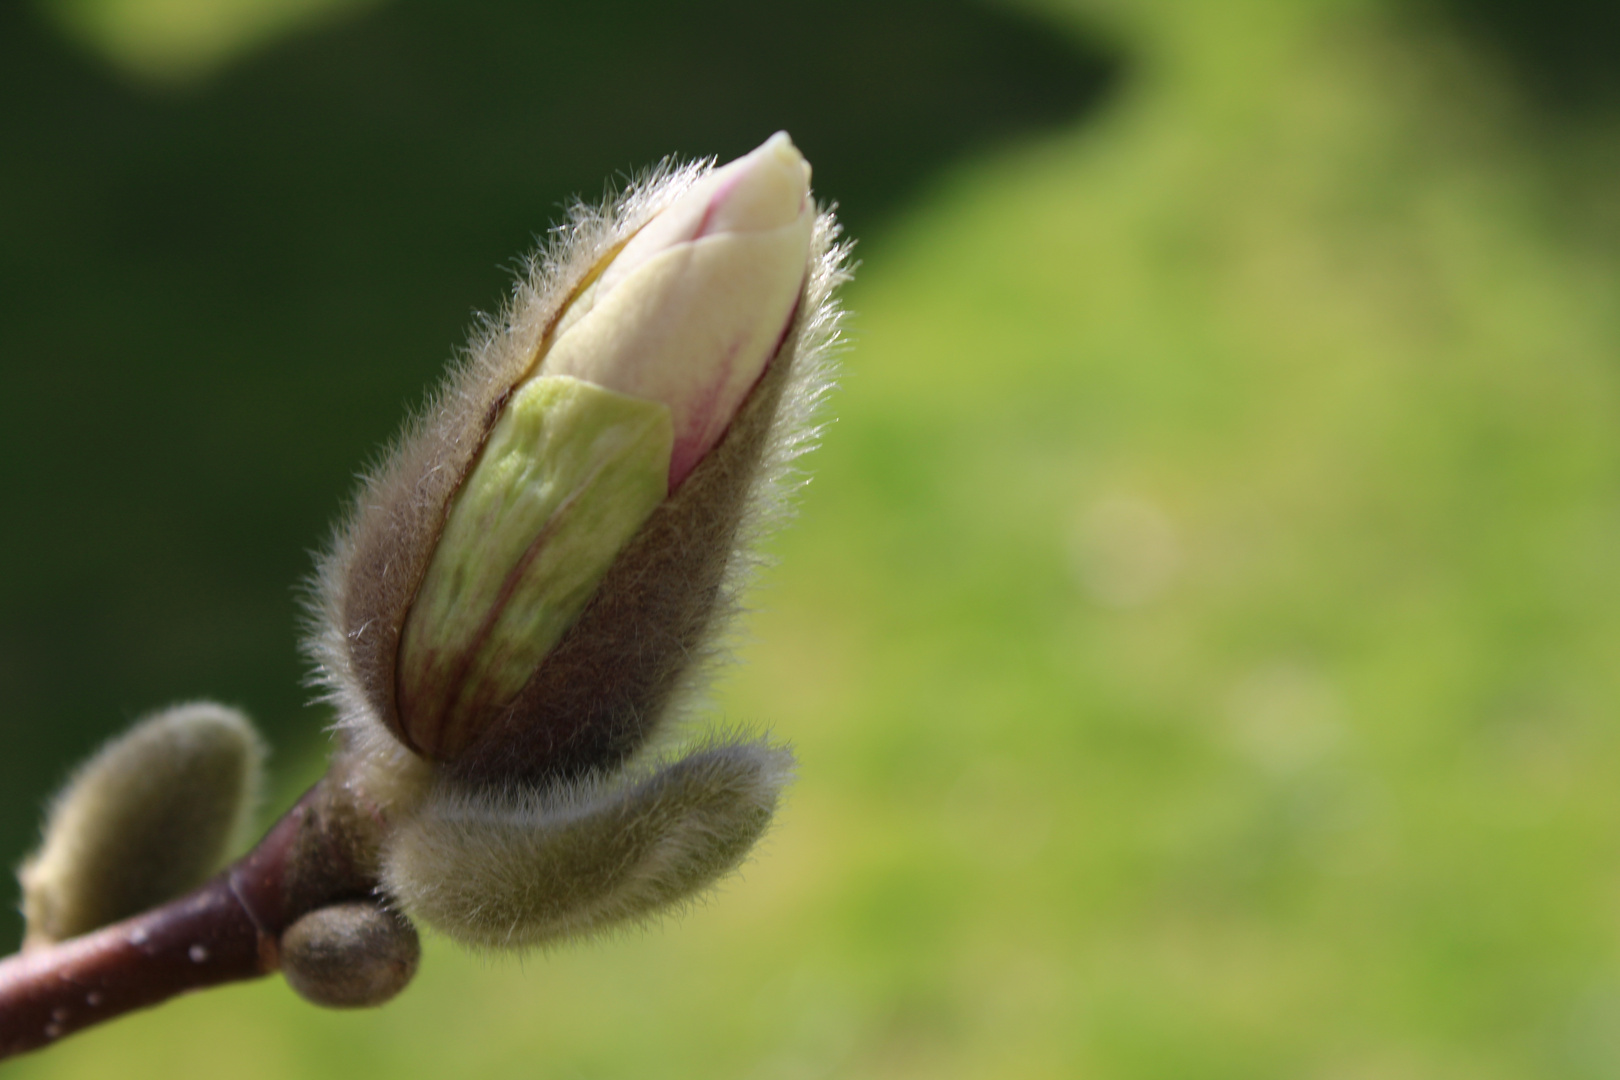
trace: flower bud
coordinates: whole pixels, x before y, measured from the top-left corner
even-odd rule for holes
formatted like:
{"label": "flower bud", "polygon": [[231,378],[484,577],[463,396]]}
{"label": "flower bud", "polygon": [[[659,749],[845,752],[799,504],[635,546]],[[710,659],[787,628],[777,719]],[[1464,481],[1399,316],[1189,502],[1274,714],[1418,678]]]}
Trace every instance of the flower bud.
{"label": "flower bud", "polygon": [[599,217],[581,211],[499,325],[491,326],[430,412],[368,488],[322,575],[325,633],[314,648],[353,736],[376,747],[379,726],[416,753],[477,781],[572,776],[613,768],[642,743],[707,650],[716,615],[728,605],[744,519],[766,502],[788,459],[804,448],[837,318],[830,294],[843,275],[835,225],[809,198],[809,167],[784,133],[720,169],[689,168],[657,175]]}
{"label": "flower bud", "polygon": [[668,483],[673,491],[719,439],[780,343],[805,278],[816,211],[809,197],[810,168],[786,134],[779,132],[754,152],[710,174],[633,236],[590,286],[569,305],[540,369],[547,375],[571,375],[623,393],[668,405],[674,432]]}
{"label": "flower bud", "polygon": [[778,345],[805,276],[814,211],[808,196],[808,166],[783,133],[753,153],[709,175],[640,230],[566,309],[537,374],[516,388],[452,504],[437,548],[408,615],[400,645],[397,708],[405,742],[433,759],[454,760],[480,735],[499,709],[511,701],[584,607],[613,560],[655,508],[717,442]]}
{"label": "flower bud", "polygon": [[543,376],[526,382],[515,394],[453,505],[437,550],[409,614],[401,643],[398,705],[407,744],[435,759],[453,759],[480,733],[485,719],[513,698],[582,609],[615,556],[665,496],[671,437],[669,408],[654,402],[625,396],[567,376]]}
{"label": "flower bud", "polygon": [[[733,164],[659,169],[601,210],[580,207],[536,261],[502,317],[490,321],[435,399],[365,486],[320,571],[312,653],[341,721],[345,774],[388,824],[379,871],[390,906],[476,947],[537,945],[639,919],[689,899],[740,862],[768,824],[792,762],[787,750],[737,736],[703,742],[688,754],[629,767],[715,654],[716,629],[734,609],[761,528],[783,516],[793,459],[814,444],[816,415],[829,387],[840,313],[832,294],[848,275],[837,223],[809,197],[809,168],[784,134]],[[326,957],[329,926],[317,925],[310,957]]]}

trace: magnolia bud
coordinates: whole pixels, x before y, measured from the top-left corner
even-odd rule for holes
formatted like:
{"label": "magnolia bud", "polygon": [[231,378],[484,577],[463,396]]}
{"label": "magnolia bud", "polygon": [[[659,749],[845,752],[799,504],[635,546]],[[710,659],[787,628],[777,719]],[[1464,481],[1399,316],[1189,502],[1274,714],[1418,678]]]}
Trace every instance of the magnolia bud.
{"label": "magnolia bud", "polygon": [[805,276],[815,212],[808,193],[808,166],[783,133],[753,153],[707,176],[654,218],[593,273],[594,281],[568,305],[534,375],[507,400],[477,462],[452,502],[442,535],[408,614],[400,645],[397,705],[400,733],[407,745],[436,760],[454,760],[476,741],[577,618],[614,559],[663,499],[720,439],[781,340]]}
{"label": "magnolia bud", "polygon": [[498,710],[512,699],[583,608],[616,555],[665,496],[671,437],[669,409],[661,404],[617,394],[571,377],[532,378],[515,393],[452,507],[438,547],[408,615],[401,642],[398,681],[400,731],[408,745],[434,759],[452,760],[480,735]]}
{"label": "magnolia bud", "polygon": [[396,996],[414,977],[420,958],[420,944],[416,930],[408,921],[367,901],[356,901],[319,908],[299,918],[280,936],[279,959],[287,983],[301,996],[315,1004],[333,1008],[359,1008],[380,1005]]}
{"label": "magnolia bud", "polygon": [[207,702],[170,708],[144,720],[100,750],[79,769],[50,807],[41,848],[19,870],[29,946],[41,945],[87,933],[168,900],[201,883],[217,867],[246,824],[258,793],[264,748],[249,722],[237,711]]}
{"label": "magnolia bud", "polygon": [[674,438],[669,468],[669,488],[675,489],[719,439],[780,343],[804,282],[816,214],[809,195],[810,168],[785,133],[778,133],[752,153],[710,174],[633,236],[588,288],[568,306],[540,370],[546,375],[571,375],[626,394],[663,403],[670,408]]}
{"label": "magnolia bud", "polygon": [[388,823],[379,870],[389,905],[466,943],[483,947],[536,945],[641,918],[688,899],[736,865],[766,828],[792,765],[787,750],[740,737],[709,741],[684,757],[626,768],[693,685],[752,562],[746,547],[785,506],[791,461],[813,443],[841,318],[832,293],[848,275],[835,221],[809,197],[809,168],[784,134],[724,168],[664,168],[600,211],[579,209],[382,469],[368,480],[320,575],[314,656],[342,719],[347,774]]}
{"label": "magnolia bud", "polygon": [[490,328],[432,411],[362,495],[358,512],[323,571],[323,613],[331,628],[315,647],[351,732],[375,747],[379,725],[417,754],[479,782],[578,775],[614,767],[644,741],[707,648],[716,615],[729,601],[735,549],[746,514],[771,498],[769,486],[802,446],[837,319],[830,294],[843,275],[835,225],[809,198],[809,167],[784,133],[720,170],[687,169],[656,176],[600,218],[581,213],[500,324]]}

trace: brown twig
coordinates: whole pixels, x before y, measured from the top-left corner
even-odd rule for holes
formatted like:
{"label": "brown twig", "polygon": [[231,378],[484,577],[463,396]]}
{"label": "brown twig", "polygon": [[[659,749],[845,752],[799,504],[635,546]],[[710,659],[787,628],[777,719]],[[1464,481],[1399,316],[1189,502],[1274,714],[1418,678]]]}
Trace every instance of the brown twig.
{"label": "brown twig", "polygon": [[0,1058],[33,1050],[96,1023],[161,1002],[182,992],[264,975],[276,969],[274,940],[266,940],[230,886],[228,875],[221,875],[182,899],[126,921],[62,943],[35,948],[0,961]]}
{"label": "brown twig", "polygon": [[331,904],[373,896],[376,885],[376,853],[385,825],[382,815],[347,783],[341,760],[285,814],[250,853],[193,892],[145,913],[79,937],[33,948],[0,961],[0,1059],[40,1048],[74,1032],[186,992],[269,974],[280,967],[279,944],[282,933],[301,916]]}

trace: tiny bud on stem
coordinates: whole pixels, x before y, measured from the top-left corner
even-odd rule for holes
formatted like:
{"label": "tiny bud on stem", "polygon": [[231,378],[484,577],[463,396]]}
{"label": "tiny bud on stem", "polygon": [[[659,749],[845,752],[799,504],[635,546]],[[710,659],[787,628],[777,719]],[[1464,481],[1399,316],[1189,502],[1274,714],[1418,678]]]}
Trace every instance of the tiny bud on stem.
{"label": "tiny bud on stem", "polygon": [[299,995],[317,1005],[332,1008],[358,1008],[378,1006],[395,997],[413,978],[421,955],[418,934],[408,921],[369,902],[359,901],[318,908],[295,921],[281,937],[280,956],[284,978]]}

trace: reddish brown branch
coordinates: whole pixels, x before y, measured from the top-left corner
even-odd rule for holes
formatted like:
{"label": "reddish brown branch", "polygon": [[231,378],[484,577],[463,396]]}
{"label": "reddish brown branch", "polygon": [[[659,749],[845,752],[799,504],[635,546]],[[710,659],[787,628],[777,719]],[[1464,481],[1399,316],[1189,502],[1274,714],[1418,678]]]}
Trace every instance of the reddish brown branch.
{"label": "reddish brown branch", "polygon": [[96,1023],[158,1003],[183,992],[259,976],[276,969],[274,939],[265,939],[230,886],[228,875],[221,875],[187,896],[145,914],[69,941],[33,949],[0,961],[0,1058],[35,1049]]}
{"label": "reddish brown branch", "polygon": [[375,856],[385,824],[375,807],[360,802],[340,763],[301,798],[248,855],[192,893],[138,916],[67,941],[34,948],[0,961],[0,1059],[42,1047],[73,1032],[190,991],[265,975],[279,968],[279,937],[298,917],[328,904],[370,896],[375,890]]}

